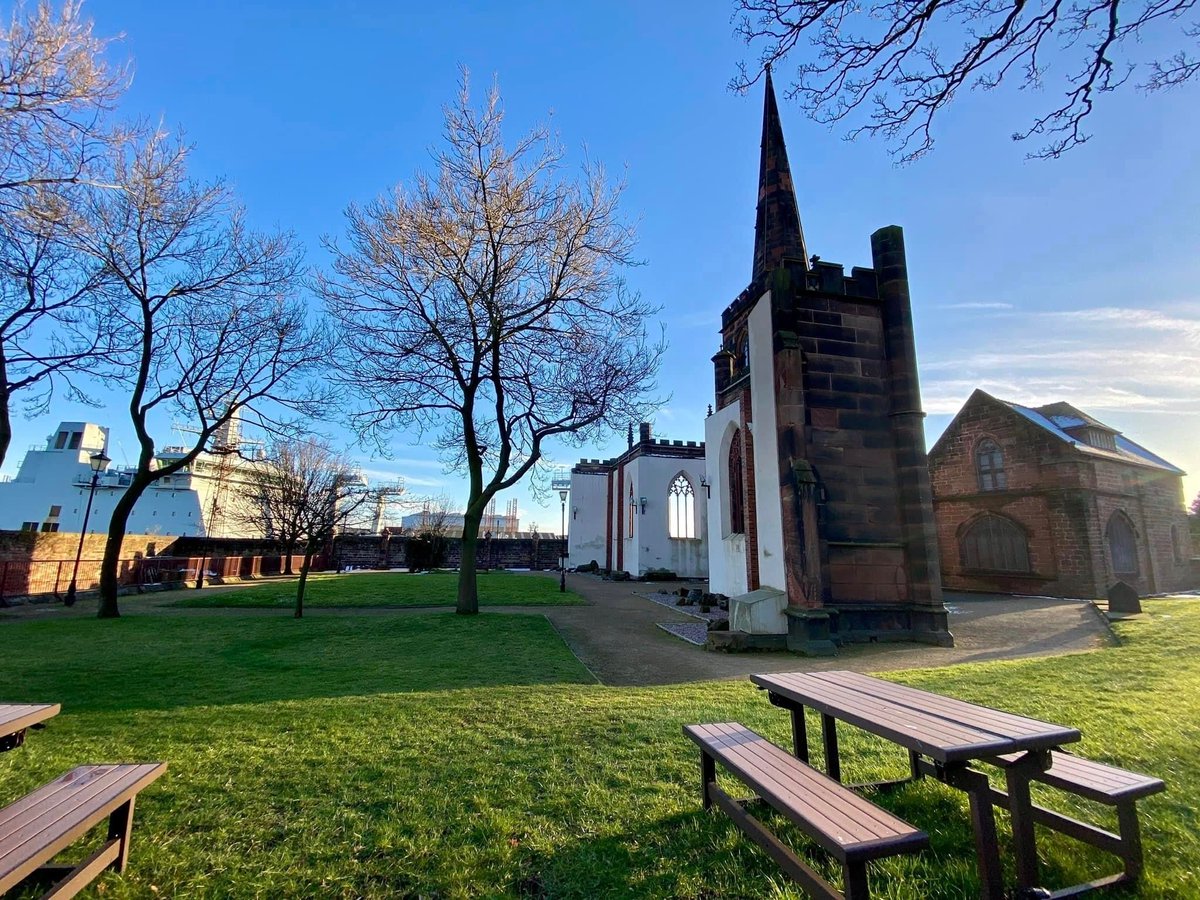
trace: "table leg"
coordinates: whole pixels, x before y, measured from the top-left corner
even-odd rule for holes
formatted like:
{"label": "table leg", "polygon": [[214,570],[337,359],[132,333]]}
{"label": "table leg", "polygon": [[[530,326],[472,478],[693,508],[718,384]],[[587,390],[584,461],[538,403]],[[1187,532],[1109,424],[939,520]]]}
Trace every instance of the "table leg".
{"label": "table leg", "polygon": [[835,718],[828,714],[822,713],[822,734],[825,753],[826,767],[826,772],[828,776],[836,781],[841,782],[840,761]]}
{"label": "table leg", "polygon": [[1038,864],[1035,839],[1033,813],[1029,778],[1025,773],[1015,768],[1006,771],[1006,781],[1013,834],[1018,888],[1022,891],[1036,886],[1038,882]]}
{"label": "table leg", "polygon": [[981,885],[980,897],[984,900],[1004,900],[1003,881],[994,813],[992,808],[991,789],[986,774],[969,769],[964,763],[944,769],[945,782],[967,793],[975,836],[978,869]]}
{"label": "table leg", "polygon": [[790,710],[791,714],[794,754],[799,759],[805,763],[809,763],[809,752],[804,711],[804,706],[793,706]]}

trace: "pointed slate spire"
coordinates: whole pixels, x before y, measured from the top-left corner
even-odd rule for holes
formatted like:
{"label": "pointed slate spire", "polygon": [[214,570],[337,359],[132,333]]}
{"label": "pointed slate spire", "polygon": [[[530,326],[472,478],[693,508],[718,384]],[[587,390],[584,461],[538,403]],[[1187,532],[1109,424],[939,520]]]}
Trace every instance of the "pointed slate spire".
{"label": "pointed slate spire", "polygon": [[806,267],[808,257],[798,210],[770,69],[766,70],[763,126],[753,267],[753,278],[756,279],[779,266],[785,256],[803,260]]}

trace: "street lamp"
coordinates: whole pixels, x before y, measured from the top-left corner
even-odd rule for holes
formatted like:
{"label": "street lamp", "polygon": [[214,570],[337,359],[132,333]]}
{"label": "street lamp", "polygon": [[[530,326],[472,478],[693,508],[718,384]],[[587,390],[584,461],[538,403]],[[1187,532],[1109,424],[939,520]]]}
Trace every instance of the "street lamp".
{"label": "street lamp", "polygon": [[77,586],[76,581],[83,545],[95,492],[100,475],[112,460],[101,450],[90,456],[89,464],[93,473],[90,484],[89,496],[87,503],[71,579],[64,601],[65,606],[72,607],[76,601]]}
{"label": "street lamp", "polygon": [[559,491],[562,512],[561,515],[561,528],[560,533],[564,540],[564,544],[560,559],[560,592],[565,592],[565,566],[567,559],[567,555],[565,525],[565,505],[568,494],[568,490],[563,489]]}

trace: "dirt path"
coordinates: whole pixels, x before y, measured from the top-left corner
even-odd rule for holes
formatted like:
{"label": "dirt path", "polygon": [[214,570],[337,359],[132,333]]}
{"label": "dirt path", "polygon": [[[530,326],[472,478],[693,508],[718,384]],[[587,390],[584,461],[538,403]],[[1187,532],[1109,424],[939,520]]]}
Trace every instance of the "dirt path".
{"label": "dirt path", "polygon": [[[670,635],[655,626],[657,622],[696,621],[641,596],[659,587],[644,584],[609,582],[587,575],[568,575],[568,586],[589,599],[589,606],[548,608],[544,612],[583,663],[604,683],[615,685],[646,685],[741,677],[756,671],[851,669],[864,672],[941,666],[949,664],[1085,651],[1106,645],[1109,632],[1089,605],[1079,601],[986,597],[958,594],[946,595],[956,647],[947,649],[912,643],[847,645],[833,658],[807,658],[788,653],[731,654],[706,651]],[[663,584],[667,591],[679,585]]]}

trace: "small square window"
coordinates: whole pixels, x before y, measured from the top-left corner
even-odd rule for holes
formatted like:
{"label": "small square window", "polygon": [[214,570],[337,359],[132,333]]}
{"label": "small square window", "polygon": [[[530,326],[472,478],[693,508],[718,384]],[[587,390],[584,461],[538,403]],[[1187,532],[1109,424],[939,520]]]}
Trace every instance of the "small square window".
{"label": "small square window", "polygon": [[52,505],[50,508],[48,518],[56,518],[60,516],[62,508],[61,505]]}
{"label": "small square window", "polygon": [[79,449],[82,437],[82,432],[73,432],[71,435],[68,449],[73,449],[71,450]]}

